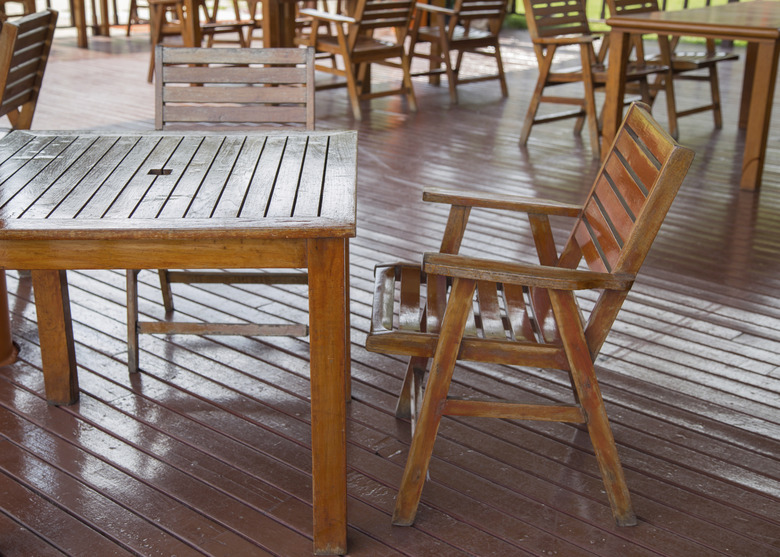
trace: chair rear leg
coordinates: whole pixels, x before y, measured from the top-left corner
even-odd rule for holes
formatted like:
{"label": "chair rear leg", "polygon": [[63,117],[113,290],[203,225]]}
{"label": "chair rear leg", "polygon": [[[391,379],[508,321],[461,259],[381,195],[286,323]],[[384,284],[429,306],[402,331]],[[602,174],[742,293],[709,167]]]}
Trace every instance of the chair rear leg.
{"label": "chair rear leg", "polygon": [[419,395],[422,391],[422,382],[428,363],[428,358],[420,357],[412,357],[409,362],[401,391],[397,402],[395,416],[400,419],[412,419],[416,413],[415,410],[419,408],[419,402],[421,399]]}
{"label": "chair rear leg", "polygon": [[171,287],[168,275],[169,271],[166,269],[159,269],[158,274],[160,283],[161,293],[166,314],[167,315],[171,314],[174,310],[174,306]]}
{"label": "chair rear leg", "polygon": [[712,64],[709,69],[712,104],[713,104],[713,114],[715,129],[722,129],[722,122],[721,103],[719,87],[719,79],[716,64]]}
{"label": "chair rear leg", "polygon": [[636,525],[636,518],[633,511],[627,486],[612,432],[610,427],[582,326],[572,292],[550,291],[550,296],[560,333],[562,342],[565,347],[571,370],[571,377],[575,387],[577,397],[586,417],[588,430],[615,521],[620,526]]}
{"label": "chair rear leg", "polygon": [[398,496],[392,522],[397,525],[407,526],[413,524],[427,473],[434,444],[442,415],[443,406],[442,402],[446,399],[457,357],[458,350],[472,306],[472,300],[476,281],[467,279],[456,279],[453,285],[449,302],[443,320],[439,340],[426,387],[419,418],[417,421]]}

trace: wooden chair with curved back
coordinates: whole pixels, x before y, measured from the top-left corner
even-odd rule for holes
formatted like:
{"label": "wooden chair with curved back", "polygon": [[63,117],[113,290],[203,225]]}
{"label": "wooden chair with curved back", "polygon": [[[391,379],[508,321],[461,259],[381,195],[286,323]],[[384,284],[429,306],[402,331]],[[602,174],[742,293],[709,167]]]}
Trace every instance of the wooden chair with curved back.
{"label": "wooden chair with curved back", "polygon": [[[524,0],[528,26],[539,67],[539,75],[525,118],[520,137],[520,145],[526,145],[533,125],[576,117],[575,133],[580,133],[586,120],[594,159],[600,157],[600,128],[596,105],[595,92],[606,85],[607,71],[605,64],[607,49],[603,42],[597,54],[593,45],[601,36],[591,33],[583,0]],[[648,64],[640,60],[629,65],[626,71],[626,82],[639,85],[643,102],[652,103],[648,77],[655,74],[669,74],[669,67],[659,64]],[[561,49],[568,46],[579,47],[580,65],[562,67],[553,64],[557,61],[556,55]],[[545,88],[581,82],[585,91],[583,96],[557,96],[545,94]],[[576,105],[577,109],[538,115],[539,107],[543,103]],[[667,94],[667,100],[673,99],[673,94]],[[674,117],[674,111],[670,111],[670,119]],[[672,88],[670,79],[666,87]]]}
{"label": "wooden chair with curved back", "polygon": [[[284,126],[285,131],[292,125],[304,130],[314,130],[314,50],[309,48],[179,48],[158,45],[156,51],[156,129],[179,128],[205,130],[210,126],[221,129],[226,125],[242,124],[257,130],[259,125]],[[308,334],[308,326],[298,324],[266,324],[163,321],[139,321],[137,286],[137,270],[128,270],[127,276],[128,342],[128,364],[131,371],[138,371],[138,334],[225,334],[259,336],[304,336]],[[224,270],[198,271],[159,269],[158,273],[166,316],[173,315],[174,307],[171,283],[248,284],[308,284],[308,275],[301,271],[277,272],[249,271],[237,272]]]}
{"label": "wooden chair with curved back", "polygon": [[[447,75],[451,102],[458,104],[457,85],[490,80],[498,80],[504,97],[508,96],[508,92],[501,54],[499,35],[506,14],[507,4],[504,0],[456,0],[452,8],[441,7],[433,4],[418,3],[411,32],[410,57],[424,58],[430,60],[430,70],[423,72],[414,72],[412,76],[425,75]],[[462,76],[461,69],[465,53],[477,54],[494,58],[496,63],[496,74]],[[416,51],[416,45],[429,42],[430,48],[426,51]],[[453,66],[451,55],[456,52],[456,61]],[[424,19],[430,19],[430,24],[423,25]]]}
{"label": "wooden chair with curved back", "polygon": [[0,91],[2,95],[0,106],[0,116],[6,115],[14,129],[30,129],[49,56],[58,15],[56,11],[50,9],[45,11],[26,15],[18,19],[2,22],[0,30]]}
{"label": "wooden chair with curved back", "polygon": [[[408,417],[415,408],[413,437],[393,517],[394,524],[410,525],[414,520],[442,415],[451,415],[568,422],[587,426],[614,517],[619,525],[634,525],[635,517],[615,443],[596,377],[595,361],[689,167],[694,152],[680,146],[651,118],[646,106],[632,105],[582,207],[526,198],[437,190],[426,190],[423,200],[452,204],[440,253],[424,254],[423,265],[397,264],[377,267],[371,329],[366,342],[367,350],[411,357],[397,411],[399,417]],[[561,370],[570,376],[573,403],[525,404],[508,401],[461,399],[447,396],[457,360]],[[457,255],[471,209],[522,211],[529,216],[540,265],[489,260]],[[574,218],[573,228],[561,252],[556,249],[549,220],[550,216]],[[585,313],[578,303],[576,291],[593,290],[596,300]],[[429,358],[433,359],[423,396],[419,393]]]}
{"label": "wooden chair with curved back", "polygon": [[[310,9],[299,10],[301,15],[312,19],[309,45],[315,48],[316,52],[341,56],[344,68],[317,64],[317,70],[346,78],[346,84],[355,120],[363,118],[359,100],[399,94],[406,97],[410,110],[417,111],[416,102],[410,74],[410,64],[405,43],[410,26],[415,0],[357,0],[351,16]],[[369,64],[377,64],[400,68],[402,72],[402,82],[399,88],[380,91],[369,91]],[[335,27],[335,34],[318,32],[321,25]],[[321,88],[329,88],[334,86],[329,84]],[[334,85],[343,86],[343,82]]]}

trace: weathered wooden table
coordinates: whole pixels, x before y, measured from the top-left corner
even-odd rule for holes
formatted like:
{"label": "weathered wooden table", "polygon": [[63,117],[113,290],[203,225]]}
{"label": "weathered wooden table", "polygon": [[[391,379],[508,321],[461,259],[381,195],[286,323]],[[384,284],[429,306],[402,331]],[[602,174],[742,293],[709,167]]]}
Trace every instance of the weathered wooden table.
{"label": "weathered wooden table", "polygon": [[623,100],[625,88],[625,67],[629,53],[631,34],[645,34],[697,36],[720,39],[748,41],[739,124],[741,128],[746,128],[745,144],[740,185],[744,190],[756,190],[760,188],[765,158],[780,50],[780,1],[758,0],[677,11],[665,11],[609,18],[606,22],[611,26],[609,70],[604,111],[603,138],[604,145],[610,145],[622,120]]}
{"label": "weathered wooden table", "polygon": [[356,231],[356,132],[303,132],[278,134],[226,135],[155,133],[124,135],[15,131],[0,142],[0,269],[32,269],[47,400],[54,404],[72,404],[78,399],[78,384],[66,276],[67,269],[218,268],[308,268],[309,285],[314,533],[315,553],[346,553],[346,407],[350,361],[349,341],[348,240]]}

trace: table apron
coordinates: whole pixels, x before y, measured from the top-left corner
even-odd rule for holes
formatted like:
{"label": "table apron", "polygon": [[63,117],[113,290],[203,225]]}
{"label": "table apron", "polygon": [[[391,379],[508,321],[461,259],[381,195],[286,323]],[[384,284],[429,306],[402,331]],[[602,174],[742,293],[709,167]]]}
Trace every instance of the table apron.
{"label": "table apron", "polygon": [[307,266],[307,239],[275,239],[271,240],[228,239],[220,240],[0,240],[0,269],[126,269],[171,268],[205,269],[216,268],[301,268]]}
{"label": "table apron", "polygon": [[780,31],[771,29],[743,29],[739,30],[727,27],[691,28],[690,24],[682,23],[665,23],[661,26],[654,22],[650,22],[637,24],[633,22],[618,23],[615,19],[607,22],[612,23],[611,31],[634,34],[659,34],[693,36],[716,39],[733,40],[743,40],[749,42],[777,42],[780,38]]}

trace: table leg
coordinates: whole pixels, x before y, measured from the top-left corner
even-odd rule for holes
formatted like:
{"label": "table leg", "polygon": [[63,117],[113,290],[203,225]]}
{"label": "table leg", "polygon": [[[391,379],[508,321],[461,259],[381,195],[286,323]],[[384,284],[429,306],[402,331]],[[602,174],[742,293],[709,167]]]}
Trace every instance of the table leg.
{"label": "table leg", "polygon": [[756,53],[755,68],[750,99],[750,103],[745,140],[745,148],[742,164],[742,174],[740,184],[741,189],[748,190],[756,190],[760,188],[765,159],[767,139],[768,139],[775,85],[777,75],[778,57],[780,50],[780,41],[768,42],[759,43]]}
{"label": "table leg", "polygon": [[601,154],[603,158],[610,152],[610,148],[623,118],[623,102],[626,83],[625,79],[627,62],[630,50],[631,35],[614,28],[609,35],[610,45],[605,103],[603,110],[602,143]]}
{"label": "table leg", "polygon": [[183,24],[185,28],[182,34],[184,41],[184,46],[191,47],[201,47],[202,37],[199,21],[199,2],[196,0],[184,0],[184,5],[185,15]]}
{"label": "table leg", "polygon": [[754,43],[748,43],[746,51],[742,90],[741,95],[740,112],[738,128],[742,129],[746,129],[750,107],[751,97],[753,89],[753,81],[755,70],[758,44]]}
{"label": "table leg", "polygon": [[4,271],[0,271],[0,366],[10,365],[16,361],[18,353],[18,348],[14,343],[11,336],[10,317],[7,295],[6,277]]}
{"label": "table leg", "polygon": [[287,47],[291,47],[295,46],[294,42],[295,32],[295,3],[287,0],[267,0],[262,2],[263,32],[263,46],[266,48]]}
{"label": "table leg", "polygon": [[77,402],[79,393],[74,343],[73,338],[66,270],[32,270],[32,277],[37,317],[46,395],[48,402],[55,405],[67,405]]}
{"label": "table leg", "polygon": [[345,374],[349,368],[348,351],[348,324],[347,285],[349,278],[346,271],[347,239],[322,239],[309,241],[308,250],[311,376],[313,515],[314,550],[316,554],[346,554],[346,403]]}

